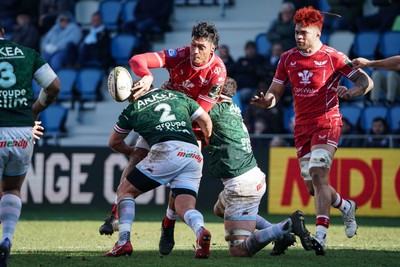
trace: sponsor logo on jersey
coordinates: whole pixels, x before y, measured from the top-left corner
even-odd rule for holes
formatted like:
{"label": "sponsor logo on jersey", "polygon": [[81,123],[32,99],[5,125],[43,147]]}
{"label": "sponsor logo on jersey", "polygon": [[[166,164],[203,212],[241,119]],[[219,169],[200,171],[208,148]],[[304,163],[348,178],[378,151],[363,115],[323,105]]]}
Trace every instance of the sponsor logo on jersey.
{"label": "sponsor logo on jersey", "polygon": [[295,67],[297,63],[298,62],[292,62],[294,61],[290,62],[290,65],[293,67]]}
{"label": "sponsor logo on jersey", "polygon": [[28,94],[26,89],[14,89],[12,90],[5,90],[1,91],[0,98],[0,107],[5,108],[13,108],[25,106],[28,106],[28,101],[27,97],[24,97]]}
{"label": "sponsor logo on jersey", "polygon": [[16,47],[1,47],[0,50],[0,58],[5,57],[9,57],[7,58],[14,57],[23,57],[24,55],[24,54],[20,48]]}
{"label": "sponsor logo on jersey", "polygon": [[207,95],[209,97],[212,99],[216,100],[218,99],[222,88],[221,85],[215,84],[210,88],[210,89]]}
{"label": "sponsor logo on jersey", "polygon": [[178,53],[177,52],[175,49],[168,49],[167,52],[168,57],[176,57]]}
{"label": "sponsor logo on jersey", "polygon": [[202,86],[205,85],[207,85],[209,82],[210,81],[206,79],[201,76],[199,76],[199,78],[201,82]]}
{"label": "sponsor logo on jersey", "polygon": [[17,147],[24,149],[26,148],[28,144],[28,140],[22,139],[20,140],[10,140],[0,141],[0,148],[4,148]]}
{"label": "sponsor logo on jersey", "polygon": [[308,80],[313,76],[313,73],[308,71],[309,70],[304,70],[303,72],[299,72],[298,75],[302,80],[300,83],[303,84],[309,84],[312,83]]}
{"label": "sponsor logo on jersey", "polygon": [[317,67],[323,67],[327,62],[327,60],[323,61],[315,61],[314,59],[314,63],[315,63]]}
{"label": "sponsor logo on jersey", "polygon": [[220,67],[215,67],[214,69],[214,73],[218,75],[220,75],[221,71],[222,73],[222,68]]}

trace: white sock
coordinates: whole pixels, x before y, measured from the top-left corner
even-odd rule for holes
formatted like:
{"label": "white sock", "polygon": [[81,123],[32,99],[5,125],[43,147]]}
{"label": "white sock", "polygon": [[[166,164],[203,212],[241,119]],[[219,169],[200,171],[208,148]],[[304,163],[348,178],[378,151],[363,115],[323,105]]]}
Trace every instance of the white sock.
{"label": "white sock", "polygon": [[119,224],[118,228],[119,230],[119,236],[117,244],[119,245],[123,245],[124,244],[128,241],[130,241],[130,235],[131,229],[135,216],[135,202],[133,198],[124,198],[119,202],[118,206]]}
{"label": "white sock", "polygon": [[167,216],[169,220],[177,220],[177,219],[178,216],[176,212],[171,209],[170,209],[169,205],[166,212],[166,216]]}
{"label": "white sock", "polygon": [[4,194],[0,201],[0,219],[2,227],[2,240],[8,237],[11,242],[16,228],[16,226],[20,216],[22,207],[22,203],[21,198],[13,194]]}
{"label": "white sock", "polygon": [[191,228],[196,235],[197,238],[199,238],[201,232],[204,228],[204,219],[202,214],[198,211],[194,209],[190,210],[188,210],[184,215],[184,220],[187,225]]}
{"label": "white sock", "polygon": [[332,204],[332,206],[339,209],[342,213],[347,214],[351,207],[351,205],[349,201],[345,199],[344,199],[337,193],[336,192],[337,197],[336,201]]}

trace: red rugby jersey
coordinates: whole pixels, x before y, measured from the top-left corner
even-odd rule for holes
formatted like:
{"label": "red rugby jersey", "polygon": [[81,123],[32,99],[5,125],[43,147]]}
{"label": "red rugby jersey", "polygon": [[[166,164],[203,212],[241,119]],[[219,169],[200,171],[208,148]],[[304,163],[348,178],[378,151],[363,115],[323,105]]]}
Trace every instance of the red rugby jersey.
{"label": "red rugby jersey", "polygon": [[[166,68],[169,73],[169,80],[166,85],[168,89],[179,91],[184,93],[196,101],[208,112],[217,101],[221,92],[226,79],[226,68],[223,62],[216,54],[212,54],[212,56],[208,63],[198,67],[193,65],[190,60],[190,46],[185,46],[175,49],[169,49],[152,53],[142,54],[146,56],[147,68]],[[138,76],[142,76],[142,73],[137,73],[136,70],[142,68],[133,68],[133,70]]]}
{"label": "red rugby jersey", "polygon": [[337,51],[333,48],[322,44],[319,49],[312,53],[304,53],[295,48],[287,51],[282,55],[275,74],[273,81],[282,84],[290,83],[294,100],[295,118],[295,125],[313,123],[319,121],[325,121],[329,118],[340,117],[339,108],[339,102],[337,94],[332,88],[337,87],[342,76],[351,77],[355,71],[351,67],[351,62],[345,54]]}

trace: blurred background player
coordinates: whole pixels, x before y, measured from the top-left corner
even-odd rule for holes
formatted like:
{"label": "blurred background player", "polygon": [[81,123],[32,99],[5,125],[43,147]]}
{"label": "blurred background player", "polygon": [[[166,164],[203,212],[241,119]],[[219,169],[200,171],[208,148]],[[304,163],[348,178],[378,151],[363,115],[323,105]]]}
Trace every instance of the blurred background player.
{"label": "blurred background player", "polygon": [[[166,68],[169,73],[169,81],[164,84],[163,88],[169,89],[182,92],[198,102],[207,113],[217,101],[226,78],[226,69],[224,63],[215,53],[218,47],[220,37],[214,24],[210,22],[199,22],[194,25],[192,29],[190,46],[185,46],[175,49],[169,49],[156,52],[150,52],[133,56],[129,62],[132,69],[137,76],[142,77],[134,85],[133,90],[138,90],[137,94],[148,91],[153,81],[153,76],[150,69],[155,68]],[[162,233],[160,245],[160,252],[165,255],[169,254],[174,244],[173,233],[177,214],[168,208],[167,213],[162,223]],[[121,177],[126,176],[138,162],[146,156],[149,150],[149,146],[143,138],[139,137],[130,156],[130,160]],[[113,224],[117,215],[117,206],[115,203],[108,217],[99,229],[100,234],[112,235],[114,231]],[[198,139],[201,140],[201,133],[198,128],[195,132],[199,134]]]}
{"label": "blurred background player", "polygon": [[[127,155],[131,155],[131,147],[126,144],[124,140],[131,131],[136,131],[146,140],[151,148],[146,157],[123,179],[118,188],[119,238],[113,249],[103,255],[110,257],[116,257],[131,254],[133,250],[130,240],[130,233],[135,214],[135,199],[141,194],[149,191],[159,186],[170,184],[171,190],[174,194],[174,205],[179,216],[193,231],[197,237],[195,258],[208,258],[210,254],[210,247],[211,233],[204,226],[204,219],[201,213],[195,209],[197,195],[202,174],[203,158],[191,125],[194,120],[198,123],[204,136],[205,143],[207,143],[212,130],[212,123],[208,114],[200,107],[198,103],[179,92],[169,90],[153,89],[138,98],[133,98],[134,102],[126,107],[121,113],[110,137],[110,146],[116,151]],[[157,104],[153,100],[157,98]],[[165,127],[166,122],[170,125]]]}
{"label": "blurred background player", "polygon": [[[0,176],[3,193],[0,203],[0,218],[2,229],[2,235],[0,243],[0,266],[6,266],[10,252],[15,229],[21,213],[22,204],[21,197],[21,188],[30,165],[33,152],[34,140],[42,128],[35,125],[35,121],[41,112],[45,109],[54,101],[60,90],[60,81],[55,73],[43,58],[34,50],[4,39],[4,29],[0,22],[0,50],[3,51],[0,60],[1,71],[0,88],[1,101],[0,114],[0,123],[1,141],[8,144],[0,148]],[[32,78],[42,87],[37,100],[33,99]]]}
{"label": "blurred background player", "polygon": [[[291,86],[294,100],[295,122],[296,126],[294,132],[295,144],[301,172],[309,192],[314,198],[316,214],[316,232],[313,238],[313,248],[317,255],[325,255],[326,234],[330,223],[329,217],[331,204],[342,212],[347,237],[351,238],[356,234],[357,228],[355,217],[356,203],[351,200],[343,199],[329,183],[329,171],[339,142],[342,122],[339,110],[339,98],[348,99],[363,95],[370,91],[373,86],[371,78],[361,69],[353,69],[351,63],[347,56],[323,44],[320,40],[324,17],[320,12],[311,7],[299,9],[294,16],[295,25],[295,36],[297,47],[289,50],[282,54],[274,79],[267,92],[253,98],[253,104],[266,108],[272,108],[280,99],[285,89],[285,85],[289,82]],[[354,82],[354,86],[349,89],[343,86],[339,86],[339,81],[342,75]]]}

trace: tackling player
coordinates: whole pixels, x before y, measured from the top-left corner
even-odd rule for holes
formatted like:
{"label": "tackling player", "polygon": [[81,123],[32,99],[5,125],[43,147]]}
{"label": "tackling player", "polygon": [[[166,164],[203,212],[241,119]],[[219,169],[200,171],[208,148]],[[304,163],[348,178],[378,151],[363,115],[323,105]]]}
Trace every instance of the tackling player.
{"label": "tackling player", "polygon": [[207,144],[212,130],[212,123],[208,114],[200,107],[198,103],[179,92],[169,90],[153,89],[138,98],[134,98],[134,102],[126,107],[120,115],[109,140],[110,145],[115,151],[129,155],[129,147],[124,140],[128,135],[130,131],[136,131],[146,140],[151,148],[146,157],[138,163],[128,175],[122,179],[117,191],[119,220],[119,238],[113,249],[103,255],[110,257],[116,257],[131,254],[133,250],[130,240],[130,233],[135,214],[135,198],[142,194],[162,185],[170,184],[171,190],[174,194],[174,206],[178,215],[193,231],[197,238],[197,247],[194,258],[208,258],[210,254],[210,247],[211,233],[204,226],[204,219],[201,213],[195,209],[196,199],[202,174],[203,157],[191,126],[192,121],[196,121],[200,127]]}
{"label": "tackling player", "polygon": [[[270,255],[282,255],[286,249],[296,241],[292,231],[300,237],[303,247],[308,251],[312,247],[310,234],[305,225],[304,216],[301,211],[296,211],[287,219],[274,225],[258,215],[259,204],[266,190],[265,174],[260,170],[254,157],[247,128],[243,122],[240,109],[231,99],[236,93],[237,86],[235,80],[228,77],[218,102],[209,112],[213,125],[213,129],[209,144],[210,162],[210,173],[215,177],[221,179],[224,185],[223,191],[219,194],[218,199],[214,207],[214,213],[224,219],[225,233],[225,239],[228,243],[230,254],[235,257],[248,257],[252,256],[274,240],[275,245]],[[260,230],[254,232],[255,228]]]}
{"label": "tackling player", "polygon": [[[265,95],[262,93],[252,99],[252,103],[265,108],[272,108],[280,99],[284,91],[286,83],[290,83],[294,100],[295,118],[295,127],[294,132],[295,144],[301,172],[310,194],[314,196],[316,215],[316,233],[313,239],[313,247],[318,255],[325,255],[326,234],[330,223],[329,217],[331,205],[341,211],[345,226],[346,235],[350,238],[356,234],[357,228],[355,217],[356,203],[351,200],[343,199],[329,183],[329,172],[339,140],[342,124],[338,97],[348,99],[363,95],[371,90],[373,83],[369,76],[362,69],[353,69],[350,61],[347,56],[331,47],[324,45],[320,40],[323,23],[323,16],[318,10],[308,7],[297,11],[294,18],[295,25],[295,36],[297,47],[287,51],[281,56],[273,81]],[[339,81],[342,76],[349,78],[355,85],[349,89],[343,86],[339,86]]]}

